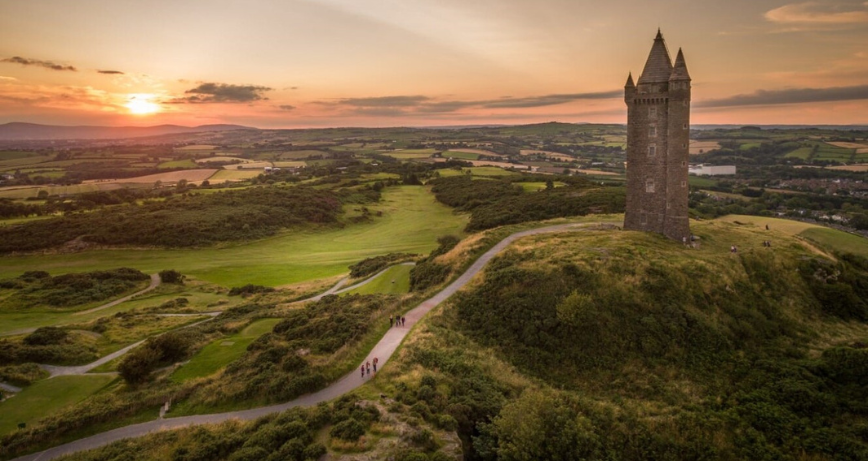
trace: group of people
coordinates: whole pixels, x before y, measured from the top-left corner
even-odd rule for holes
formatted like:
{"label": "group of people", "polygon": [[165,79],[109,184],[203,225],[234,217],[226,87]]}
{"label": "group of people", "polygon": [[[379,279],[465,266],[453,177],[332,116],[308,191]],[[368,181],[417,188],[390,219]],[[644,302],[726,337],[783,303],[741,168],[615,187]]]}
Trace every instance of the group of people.
{"label": "group of people", "polygon": [[364,378],[366,374],[370,376],[372,372],[371,370],[373,362],[373,373],[377,373],[378,358],[374,357],[372,361],[368,361],[360,366],[361,376]]}
{"label": "group of people", "polygon": [[390,327],[403,327],[405,323],[406,319],[405,317],[401,316],[390,316]]}
{"label": "group of people", "polygon": [[763,246],[766,247],[771,247],[771,242],[769,241],[763,241]]}

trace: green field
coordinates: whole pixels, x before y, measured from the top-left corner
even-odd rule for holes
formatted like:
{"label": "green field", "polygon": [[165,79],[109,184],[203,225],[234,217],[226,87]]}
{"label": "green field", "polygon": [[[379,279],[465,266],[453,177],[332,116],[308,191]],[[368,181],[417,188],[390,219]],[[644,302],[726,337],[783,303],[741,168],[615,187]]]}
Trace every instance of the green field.
{"label": "green field", "polygon": [[381,275],[367,284],[346,293],[349,294],[401,294],[409,292],[410,280],[410,272],[413,266],[407,265],[396,265],[388,269]]}
{"label": "green field", "polygon": [[394,158],[406,160],[411,159],[427,158],[437,151],[434,149],[402,149],[404,150],[389,151],[381,153]]}
{"label": "green field", "polygon": [[239,333],[217,340],[206,346],[189,361],[171,375],[170,379],[176,382],[182,382],[189,379],[208,376],[242,356],[251,342],[273,329],[282,319],[274,318],[254,321]]}
{"label": "green field", "polygon": [[690,186],[694,186],[704,188],[717,186],[717,181],[706,177],[697,176],[693,175],[688,175],[688,182]]}
{"label": "green field", "polygon": [[470,171],[472,176],[507,176],[519,174],[515,172],[506,170],[498,167],[486,166],[476,167],[462,168],[461,170],[447,169],[443,169],[437,170],[441,177],[447,177],[465,175],[467,171]]}
{"label": "green field", "polygon": [[781,232],[790,235],[796,235],[812,242],[827,250],[852,253],[868,257],[868,239],[860,236],[817,225],[798,221],[765,217],[742,215],[727,215],[716,219],[722,221],[738,223],[742,225],[750,225],[762,229],[767,225],[771,233]]}
{"label": "green field", "polygon": [[[180,297],[186,298],[189,302],[184,308],[183,313],[218,311],[226,309],[241,302],[240,298],[199,291],[196,288],[165,284],[142,296],[111,307],[93,312],[22,312],[0,313],[0,338],[4,334],[16,330],[46,326],[57,326],[75,323],[85,323],[101,317],[108,317],[120,312],[124,312],[136,309],[145,309],[150,312],[169,313],[178,312],[178,309],[164,308],[158,308],[167,302]],[[113,300],[109,299],[98,304],[101,305],[109,303]]]}
{"label": "green field", "polygon": [[61,376],[39,381],[23,390],[12,398],[0,403],[0,434],[5,434],[15,431],[19,423],[31,423],[61,408],[69,406],[78,402],[93,394],[114,380],[116,376],[106,375],[90,375],[86,376]]}
{"label": "green field", "polygon": [[45,190],[51,195],[66,195],[77,194],[87,192],[93,192],[101,190],[121,189],[125,185],[108,183],[93,183],[91,184],[82,184],[66,186],[42,186],[20,187],[0,189],[0,197],[5,198],[21,199],[22,198],[36,197],[41,190]]}
{"label": "green field", "polygon": [[785,157],[793,158],[797,158],[805,160],[809,157],[812,151],[812,147],[800,147],[786,154]]}
{"label": "green field", "polygon": [[860,236],[839,231],[834,229],[822,227],[808,228],[799,234],[799,235],[824,247],[836,249],[838,251],[853,253],[868,258],[868,239]]}
{"label": "green field", "polygon": [[176,160],[162,163],[157,167],[162,169],[179,168],[189,169],[194,168],[198,168],[198,164],[190,159],[183,159],[181,160]]}
{"label": "green field", "polygon": [[442,152],[441,156],[444,158],[448,158],[450,157],[455,159],[472,160],[478,160],[480,155],[479,153],[464,152],[452,151]]}
{"label": "green field", "polygon": [[[542,190],[546,188],[546,182],[523,182],[518,184],[526,191],[531,192],[536,192]],[[561,187],[567,184],[557,181],[553,183],[554,187]]]}
{"label": "green field", "polygon": [[367,206],[374,215],[380,210],[384,214],[366,223],[348,225],[341,229],[290,231],[259,241],[199,249],[101,250],[72,254],[4,256],[4,263],[0,269],[0,279],[15,277],[28,270],[45,270],[53,274],[88,271],[121,267],[133,267],[150,274],[165,269],[174,269],[196,278],[226,286],[240,286],[248,283],[275,286],[328,277],[347,272],[348,266],[366,258],[393,252],[426,253],[437,247],[436,238],[448,234],[461,235],[468,218],[437,202],[424,186],[401,186],[384,189],[381,203]]}

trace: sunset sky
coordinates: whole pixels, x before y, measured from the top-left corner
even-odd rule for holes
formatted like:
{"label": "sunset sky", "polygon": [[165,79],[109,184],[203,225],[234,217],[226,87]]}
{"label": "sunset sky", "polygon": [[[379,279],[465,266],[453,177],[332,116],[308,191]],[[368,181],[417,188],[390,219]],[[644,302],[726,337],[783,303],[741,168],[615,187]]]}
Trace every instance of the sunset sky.
{"label": "sunset sky", "polygon": [[0,0],[0,123],[16,121],[69,125],[130,125],[235,123],[263,128],[346,126],[423,126],[495,123],[512,124],[551,121],[625,123],[623,88],[629,70],[638,78],[659,26],[673,57],[681,46],[693,81],[693,124],[868,124],[868,1],[791,2],[766,0],[427,0]]}

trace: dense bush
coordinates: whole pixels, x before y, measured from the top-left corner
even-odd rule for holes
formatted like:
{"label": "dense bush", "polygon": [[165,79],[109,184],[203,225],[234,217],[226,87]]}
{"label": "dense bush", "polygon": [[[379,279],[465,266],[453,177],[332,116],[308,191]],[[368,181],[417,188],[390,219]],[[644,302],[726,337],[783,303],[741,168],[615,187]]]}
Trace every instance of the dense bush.
{"label": "dense bush", "polygon": [[365,427],[359,422],[352,418],[350,418],[339,423],[333,426],[329,433],[333,437],[344,440],[351,441],[357,441],[365,432]]}
{"label": "dense bush", "polygon": [[98,358],[96,349],[91,346],[76,343],[69,333],[65,330],[54,327],[42,327],[27,336],[20,343],[7,339],[0,339],[0,366],[16,365],[34,363],[60,365],[72,365],[88,363]]}
{"label": "dense bush", "polygon": [[446,235],[438,238],[439,247],[434,250],[422,261],[413,267],[410,272],[410,288],[414,291],[423,291],[428,288],[444,282],[449,276],[451,272],[450,267],[435,262],[434,259],[438,256],[448,252],[457,245],[460,241],[458,237],[451,235]]}
{"label": "dense bush", "polygon": [[[256,239],[272,235],[280,229],[309,224],[335,224],[342,208],[341,199],[333,192],[300,186],[289,188],[261,187],[203,195],[173,196],[161,202],[147,202],[141,205],[132,204],[100,209],[89,213],[73,214],[62,217],[0,228],[0,253],[38,250],[58,246],[77,239],[96,244],[111,245],[152,245],[172,247],[187,247],[225,241]],[[378,197],[375,191],[370,191],[374,198]]]}
{"label": "dense bush", "polygon": [[239,287],[235,287],[231,288],[229,292],[229,296],[249,296],[255,294],[272,292],[276,290],[271,287],[262,286],[260,285],[249,284]]}
{"label": "dense bush", "polygon": [[36,363],[27,363],[18,365],[4,366],[0,367],[0,381],[12,384],[18,386],[27,386],[38,380],[48,376],[48,372],[44,371]]}
{"label": "dense bush", "polygon": [[24,344],[34,346],[56,345],[64,343],[70,334],[67,331],[56,327],[49,326],[47,327],[41,327],[28,335],[23,340]]}
{"label": "dense bush", "polygon": [[463,211],[469,211],[472,217],[466,228],[467,232],[472,232],[509,224],[571,216],[579,216],[594,213],[619,213],[625,210],[625,189],[620,187],[591,189],[589,183],[581,179],[569,178],[558,178],[569,181],[566,186],[529,194],[513,182],[518,179],[504,178],[481,181],[459,176],[432,180],[434,196],[443,203]]}
{"label": "dense bush", "polygon": [[43,272],[27,272],[5,287],[16,291],[0,302],[0,310],[15,310],[46,306],[54,308],[73,307],[116,297],[140,286],[142,281],[150,279],[148,275],[134,269],[121,268],[112,270],[65,274],[53,277]]}
{"label": "dense bush", "polygon": [[153,371],[159,367],[177,362],[187,357],[192,343],[191,338],[187,332],[172,331],[149,339],[141,346],[126,354],[118,367],[118,371],[121,377],[130,384],[141,384],[149,379]]}
{"label": "dense bush", "polygon": [[162,283],[183,285],[185,277],[180,272],[173,270],[164,270],[159,272],[159,276]]}
{"label": "dense bush", "polygon": [[868,272],[868,260],[858,256],[849,254],[840,256],[839,262],[835,263],[815,258],[803,261],[799,269],[800,273],[809,286],[816,300],[827,314],[847,320],[868,321],[868,281],[865,276]]}
{"label": "dense bush", "polygon": [[[507,253],[491,262],[481,287],[459,295],[452,310],[444,315],[438,331],[454,343],[456,330],[497,353],[522,372],[541,378],[553,389],[586,389],[578,393],[525,391],[518,400],[511,388],[498,384],[490,369],[480,368],[466,345],[443,349],[422,346],[410,348],[411,362],[442,374],[436,386],[423,382],[414,390],[400,391],[398,397],[421,416],[435,422],[443,412],[455,419],[468,459],[799,459],[805,457],[851,460],[868,459],[865,427],[868,422],[868,350],[862,342],[828,349],[812,360],[801,346],[812,338],[794,318],[794,311],[809,318],[827,307],[814,300],[814,280],[844,284],[858,294],[867,275],[862,262],[843,256],[841,265],[794,260],[775,254],[745,252],[716,269],[687,260],[676,262],[655,255],[636,262],[633,250],[608,250],[601,256],[575,262],[560,258],[542,265],[535,250]],[[673,375],[702,391],[702,398],[682,403],[667,384]],[[645,402],[667,402],[666,424],[642,415]],[[576,396],[592,394],[588,401]]]}

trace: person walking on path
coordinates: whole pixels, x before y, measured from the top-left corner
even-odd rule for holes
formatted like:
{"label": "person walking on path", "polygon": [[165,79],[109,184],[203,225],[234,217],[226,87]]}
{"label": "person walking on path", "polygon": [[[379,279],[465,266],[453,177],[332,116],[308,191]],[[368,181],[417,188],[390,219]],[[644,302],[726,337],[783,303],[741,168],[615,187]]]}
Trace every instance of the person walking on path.
{"label": "person walking on path", "polygon": [[405,323],[405,319],[406,320],[404,316],[402,316],[401,319],[401,323],[402,327],[403,327]]}
{"label": "person walking on path", "polygon": [[390,322],[390,328],[394,326],[394,318],[391,314],[389,318]]}
{"label": "person walking on path", "polygon": [[371,364],[369,360],[366,364],[367,372],[369,376],[371,373]]}
{"label": "person walking on path", "polygon": [[364,378],[365,374],[365,368],[364,364],[360,367],[361,371],[361,377]]}
{"label": "person walking on path", "polygon": [[376,373],[377,371],[378,358],[375,357],[373,360],[373,372]]}

